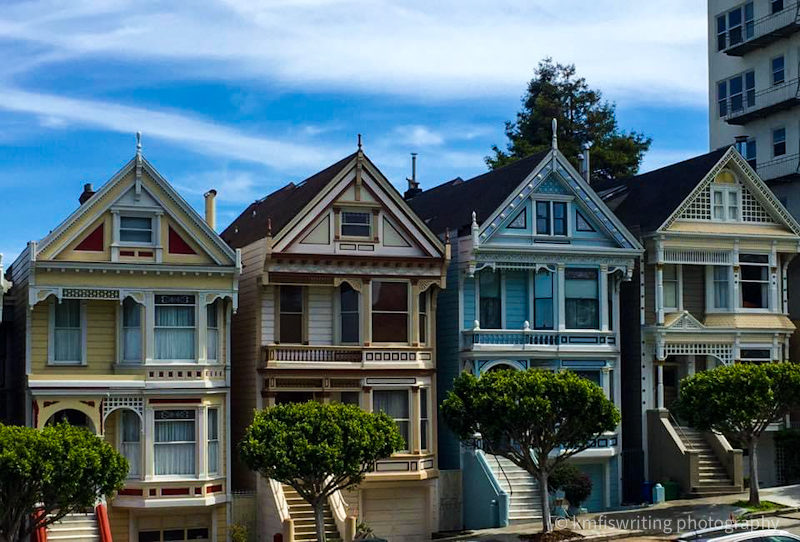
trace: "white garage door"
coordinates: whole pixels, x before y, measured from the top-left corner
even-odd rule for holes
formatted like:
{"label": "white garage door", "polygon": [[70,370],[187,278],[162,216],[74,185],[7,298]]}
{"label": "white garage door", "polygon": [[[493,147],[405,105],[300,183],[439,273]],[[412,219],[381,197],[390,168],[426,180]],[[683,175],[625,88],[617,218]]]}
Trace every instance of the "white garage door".
{"label": "white garage door", "polygon": [[397,489],[379,489],[365,490],[363,495],[364,515],[364,520],[373,530],[376,536],[387,539],[391,542],[415,542],[429,540],[431,535],[428,529],[430,510],[428,499],[429,493],[427,489],[413,489],[399,488]]}

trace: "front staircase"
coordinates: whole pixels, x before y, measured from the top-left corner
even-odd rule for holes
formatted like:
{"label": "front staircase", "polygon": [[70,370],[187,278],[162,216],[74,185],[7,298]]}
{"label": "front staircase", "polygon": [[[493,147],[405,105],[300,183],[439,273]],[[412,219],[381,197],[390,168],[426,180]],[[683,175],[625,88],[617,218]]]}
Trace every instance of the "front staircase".
{"label": "front staircase", "polygon": [[[295,540],[313,542],[318,542],[316,534],[316,528],[313,508],[290,486],[284,484],[283,489],[284,495],[289,509],[289,513],[294,523]],[[325,534],[327,539],[342,539],[337,529],[333,515],[327,502],[324,508],[324,516]]]}
{"label": "front staircase", "polygon": [[516,524],[536,522],[542,520],[541,505],[541,495],[538,482],[533,476],[507,459],[499,456],[486,454],[486,460],[490,467],[495,478],[499,483],[501,487],[509,496],[509,524]]}
{"label": "front staircase", "polygon": [[697,452],[699,457],[699,485],[691,488],[690,497],[708,497],[742,492],[742,488],[731,480],[727,470],[705,438],[702,432],[688,426],[675,426],[676,431],[687,450]]}
{"label": "front staircase", "polygon": [[95,513],[75,513],[66,515],[65,517],[47,527],[47,538],[48,542],[54,542],[58,541],[69,542],[100,542],[100,531]]}

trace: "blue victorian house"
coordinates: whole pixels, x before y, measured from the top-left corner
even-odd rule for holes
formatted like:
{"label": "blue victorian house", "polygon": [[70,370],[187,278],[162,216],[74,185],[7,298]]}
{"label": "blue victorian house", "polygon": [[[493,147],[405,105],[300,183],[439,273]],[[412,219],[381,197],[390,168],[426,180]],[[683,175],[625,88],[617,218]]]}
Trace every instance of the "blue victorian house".
{"label": "blue victorian house", "polygon": [[[588,157],[582,158],[584,174],[579,173],[559,150],[554,136],[553,148],[466,181],[457,179],[418,194],[408,193],[411,207],[433,231],[443,238],[451,237],[452,257],[448,272],[448,288],[439,294],[437,339],[438,361],[438,397],[444,399],[457,373],[468,370],[477,375],[500,369],[571,370],[598,384],[621,409],[619,286],[633,276],[635,260],[642,254],[642,247],[595,193],[587,181]],[[539,486],[530,475],[502,458],[462,448],[443,422],[439,428],[442,516],[463,517],[464,528],[485,528],[535,520],[541,516]],[[620,505],[621,432],[620,428],[597,439],[593,446],[571,460],[593,480],[593,492],[584,505],[590,512],[612,509]],[[462,487],[460,504],[456,497],[458,486]]]}

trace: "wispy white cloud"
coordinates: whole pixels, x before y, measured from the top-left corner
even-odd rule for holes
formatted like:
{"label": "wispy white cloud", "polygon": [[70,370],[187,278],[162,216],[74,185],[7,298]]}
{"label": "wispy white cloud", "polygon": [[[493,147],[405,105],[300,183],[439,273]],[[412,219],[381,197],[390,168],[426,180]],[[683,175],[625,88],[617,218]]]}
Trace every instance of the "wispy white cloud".
{"label": "wispy white cloud", "polygon": [[0,16],[0,37],[43,48],[42,61],[89,56],[142,61],[155,68],[160,60],[187,76],[223,78],[250,77],[306,91],[360,91],[440,100],[520,94],[537,60],[551,54],[559,61],[578,63],[579,73],[616,100],[699,105],[706,103],[706,59],[704,54],[707,28],[705,3],[692,0],[647,3],[640,0],[597,0],[593,2],[546,0],[444,0],[433,3],[423,0],[365,2],[356,0],[200,0],[191,3],[161,2],[154,0],[84,0],[66,3],[55,0],[42,0],[6,6]]}
{"label": "wispy white cloud", "polygon": [[422,125],[405,125],[396,127],[394,131],[393,136],[398,143],[409,145],[415,148],[426,146],[438,146],[443,144],[445,140],[444,136],[440,133]]}

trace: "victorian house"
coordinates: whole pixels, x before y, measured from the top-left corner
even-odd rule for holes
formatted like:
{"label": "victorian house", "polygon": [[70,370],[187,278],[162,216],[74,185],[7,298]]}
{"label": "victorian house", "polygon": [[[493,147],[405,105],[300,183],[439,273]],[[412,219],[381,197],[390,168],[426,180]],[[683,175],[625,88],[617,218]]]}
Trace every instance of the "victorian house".
{"label": "victorian house", "polygon": [[[623,398],[623,418],[626,495],[631,502],[640,500],[642,482],[676,482],[685,495],[706,495],[739,492],[743,485],[742,452],[716,433],[702,433],[681,424],[669,411],[683,378],[722,365],[737,363],[768,363],[788,360],[789,338],[795,328],[788,316],[787,267],[800,249],[800,227],[738,151],[729,147],[597,189],[624,223],[638,235],[647,252],[633,282],[625,288],[623,306]],[[771,432],[759,445],[761,484],[774,485],[777,481]]]}
{"label": "victorian house", "polygon": [[14,384],[12,377],[10,359],[13,315],[12,298],[7,295],[12,283],[7,279],[3,265],[3,257],[0,253],[0,423],[10,423],[15,420],[13,409],[15,402],[20,402],[14,400]]}
{"label": "victorian house", "polygon": [[[77,209],[41,240],[30,242],[12,266],[15,330],[13,364],[24,383],[24,423],[36,428],[63,421],[85,427],[107,441],[129,460],[130,469],[125,487],[105,506],[98,506],[99,526],[106,512],[115,542],[159,542],[187,540],[226,541],[231,489],[228,478],[229,324],[237,303],[238,255],[214,231],[214,191],[207,193],[207,221],[200,217],[144,157],[137,141],[136,155],[96,192],[86,184]],[[98,535],[98,525],[90,514],[51,526],[53,538],[88,539]]]}
{"label": "victorian house", "polygon": [[[630,278],[642,249],[637,241],[599,198],[581,173],[558,151],[555,137],[552,148],[469,180],[456,179],[410,198],[410,205],[434,232],[444,239],[450,234],[453,256],[448,271],[448,288],[440,295],[438,336],[439,396],[441,401],[459,371],[469,371],[477,375],[498,369],[574,371],[598,385],[617,406],[621,406],[619,285]],[[442,472],[461,471],[463,490],[463,525],[468,528],[484,528],[531,521],[541,517],[538,483],[528,474],[502,458],[461,447],[444,425],[440,430],[439,466]],[[593,492],[584,505],[591,511],[612,509],[620,505],[620,455],[623,436],[619,428],[594,440],[591,448],[575,456],[573,462],[593,480]]]}
{"label": "victorian house", "polygon": [[[358,151],[301,182],[289,184],[249,206],[221,235],[231,246],[243,251],[240,308],[234,321],[233,350],[233,439],[238,441],[253,418],[254,409],[265,409],[277,404],[306,401],[353,403],[368,411],[384,411],[395,420],[405,442],[404,450],[378,463],[358,489],[331,498],[326,527],[331,536],[352,541],[355,518],[370,525],[377,535],[396,541],[428,540],[439,527],[436,421],[436,321],[437,293],[444,287],[448,253],[443,243],[416,217],[392,185],[358,147]],[[311,509],[289,488],[239,467],[235,469],[236,488],[258,488],[258,535],[265,541],[282,532],[284,542],[315,538]]]}

